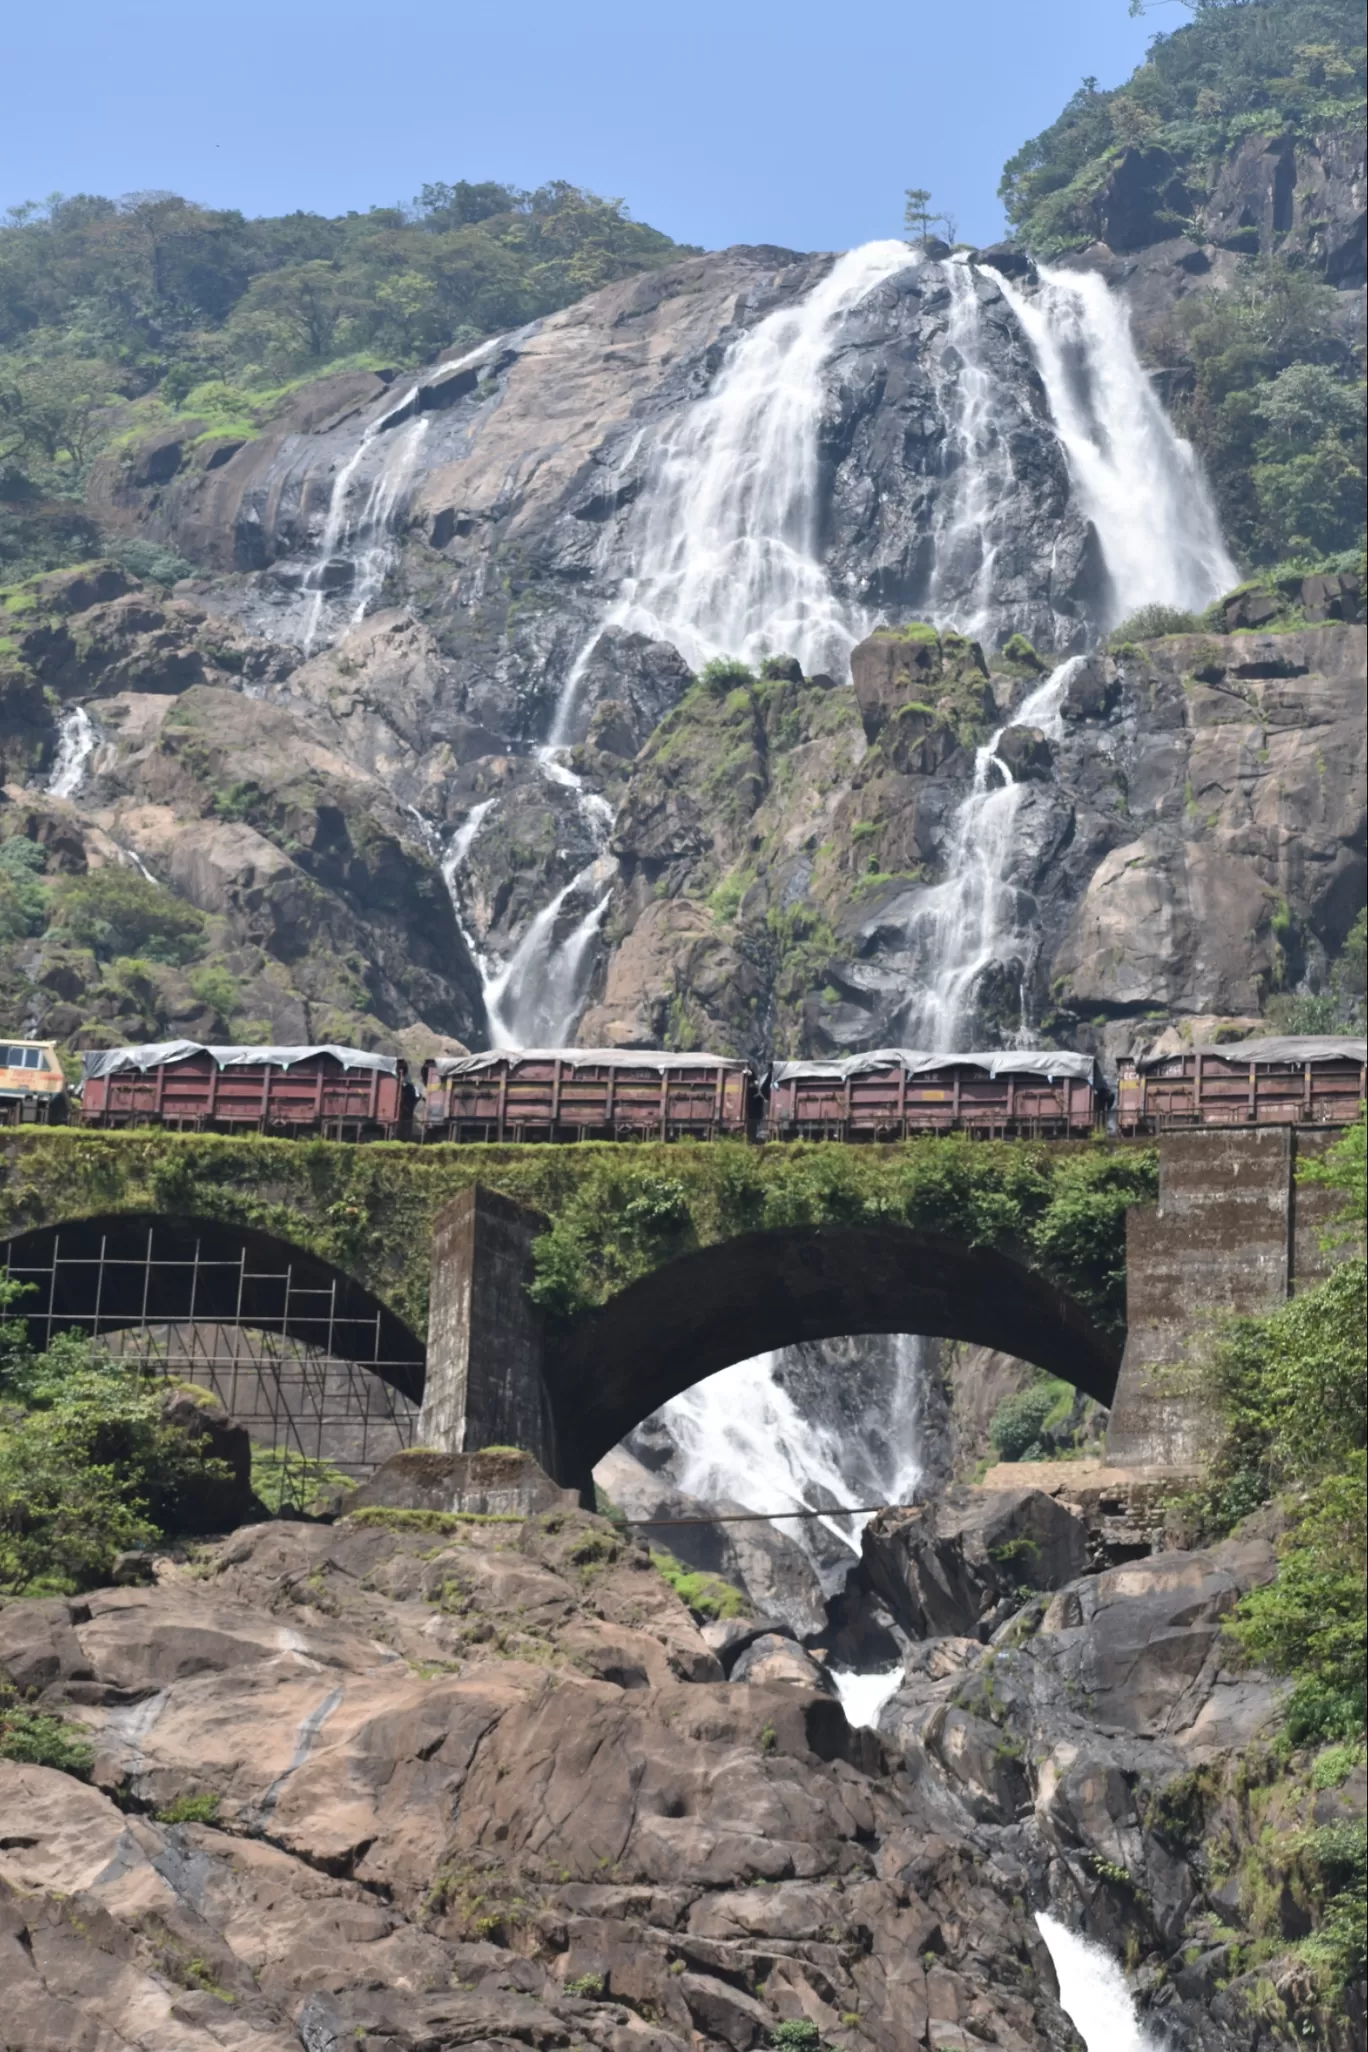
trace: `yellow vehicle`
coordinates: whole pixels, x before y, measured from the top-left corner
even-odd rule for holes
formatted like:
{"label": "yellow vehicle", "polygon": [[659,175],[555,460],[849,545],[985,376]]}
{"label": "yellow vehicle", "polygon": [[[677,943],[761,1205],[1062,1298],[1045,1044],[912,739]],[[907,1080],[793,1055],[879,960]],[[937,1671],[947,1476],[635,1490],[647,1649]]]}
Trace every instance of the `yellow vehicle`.
{"label": "yellow vehicle", "polygon": [[53,1041],[31,1042],[0,1041],[0,1124],[64,1123],[67,1109],[65,1076]]}

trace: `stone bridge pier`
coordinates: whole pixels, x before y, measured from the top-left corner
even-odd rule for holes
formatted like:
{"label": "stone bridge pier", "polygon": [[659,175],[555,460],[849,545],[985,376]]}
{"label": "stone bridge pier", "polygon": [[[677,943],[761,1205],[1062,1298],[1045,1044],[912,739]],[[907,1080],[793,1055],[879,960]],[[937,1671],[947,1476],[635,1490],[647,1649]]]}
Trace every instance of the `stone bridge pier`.
{"label": "stone bridge pier", "polygon": [[1133,1207],[1127,1215],[1127,1337],[1107,1435],[1108,1460],[1117,1467],[1193,1469],[1210,1450],[1217,1423],[1201,1387],[1200,1356],[1217,1320],[1226,1313],[1253,1315],[1269,1311],[1324,1277],[1328,1265],[1319,1238],[1334,1208],[1333,1195],[1319,1185],[1297,1184],[1298,1161],[1321,1155],[1335,1135],[1323,1129],[1247,1128],[1174,1133],[1161,1139],[1158,1204]]}
{"label": "stone bridge pier", "polygon": [[1111,1408],[1108,1463],[1121,1468],[1190,1470],[1202,1461],[1215,1427],[1193,1364],[1214,1321],[1226,1312],[1266,1312],[1326,1272],[1317,1234],[1329,1208],[1325,1191],[1296,1184],[1297,1159],[1322,1150],[1332,1136],[1280,1128],[1187,1131],[1162,1138],[1159,1202],[1131,1210],[1127,1223],[1127,1331],[1125,1346],[1091,1328],[1077,1306],[1001,1253],[898,1230],[820,1228],[804,1234],[765,1233],[686,1256],[566,1328],[544,1318],[528,1294],[534,1241],[547,1225],[542,1215],[480,1186],[461,1192],[440,1214],[435,1231],[425,1393],[417,1441],[448,1453],[521,1446],[563,1485],[589,1490],[592,1464],[612,1442],[668,1397],[733,1360],[804,1338],[863,1332],[911,1331],[960,1338],[1016,1354],[1067,1378]]}

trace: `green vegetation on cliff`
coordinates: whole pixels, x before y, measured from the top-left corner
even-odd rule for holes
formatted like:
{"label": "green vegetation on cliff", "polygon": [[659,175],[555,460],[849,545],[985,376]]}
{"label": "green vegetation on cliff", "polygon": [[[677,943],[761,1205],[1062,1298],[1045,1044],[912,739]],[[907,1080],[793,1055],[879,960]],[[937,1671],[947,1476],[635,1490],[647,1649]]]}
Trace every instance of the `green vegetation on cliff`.
{"label": "green vegetation on cliff", "polygon": [[620,277],[664,263],[680,252],[667,236],[630,219],[623,204],[555,180],[531,193],[495,183],[428,184],[411,207],[381,207],[336,218],[303,213],[256,220],[157,191],[117,199],[82,194],[13,209],[0,227],[0,575],[22,575],[90,554],[93,533],[75,503],[88,464],[112,436],[142,418],[125,404],[155,398],[163,409],[196,414],[215,437],[250,434],[277,408],[290,384],[335,367],[413,364],[556,310]]}
{"label": "green vegetation on cliff", "polygon": [[[1330,1796],[1364,1760],[1368,1625],[1368,1471],[1365,1467],[1365,1363],[1368,1359],[1368,1269],[1360,1251],[1365,1215],[1365,1123],[1363,1117],[1319,1162],[1304,1166],[1301,1176],[1340,1191],[1341,1223],[1327,1237],[1343,1256],[1325,1280],[1267,1316],[1227,1321],[1204,1364],[1222,1433],[1206,1485],[1191,1506],[1206,1537],[1227,1533],[1252,1511],[1281,1523],[1277,1577],[1244,1597],[1228,1627],[1234,1648],[1289,1680],[1280,1739],[1266,1760],[1249,1756],[1200,1787],[1200,1821],[1213,1863],[1225,1863],[1252,1941],[1245,1949],[1251,1964],[1286,1951],[1288,1909],[1311,1932],[1293,1945],[1314,2001],[1336,2014],[1365,1966],[1365,1887],[1368,1859],[1362,1816]],[[1237,1830],[1221,1823],[1237,1812],[1245,1819]]]}
{"label": "green vegetation on cliff", "polygon": [[1346,182],[1362,117],[1365,65],[1362,9],[1346,0],[1204,0],[1188,25],[1154,40],[1145,62],[1122,87],[1104,92],[1087,79],[1052,126],[1026,144],[1007,164],[1000,189],[1012,225],[1024,245],[1043,258],[1102,239],[1126,253],[1181,235],[1228,250],[1236,276],[1213,276],[1209,289],[1182,290],[1148,347],[1167,377],[1177,424],[1196,443],[1211,476],[1229,540],[1248,563],[1308,562],[1362,547],[1364,468],[1362,356],[1341,295],[1322,280],[1317,252],[1331,227],[1313,191],[1297,191],[1298,145],[1344,155],[1336,175]]}
{"label": "green vegetation on cliff", "polygon": [[1106,92],[1086,78],[1055,122],[1007,161],[1000,188],[1009,220],[1028,247],[1046,256],[1088,241],[1096,234],[1095,207],[1127,151],[1165,152],[1182,182],[1170,205],[1155,207],[1159,232],[1182,233],[1193,196],[1209,186],[1217,161],[1247,134],[1308,136],[1358,123],[1365,89],[1363,12],[1354,0],[1204,0],[1191,23],[1154,39],[1145,62],[1122,87]]}

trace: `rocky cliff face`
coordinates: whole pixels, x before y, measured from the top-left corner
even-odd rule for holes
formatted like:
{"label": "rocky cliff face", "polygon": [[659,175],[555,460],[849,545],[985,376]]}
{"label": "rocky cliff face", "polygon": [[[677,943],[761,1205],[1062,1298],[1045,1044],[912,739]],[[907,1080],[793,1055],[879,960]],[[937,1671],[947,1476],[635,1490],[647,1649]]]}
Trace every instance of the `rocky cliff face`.
{"label": "rocky cliff face", "polygon": [[[606,929],[611,946],[600,989],[580,1028],[591,1043],[715,1045],[829,1053],[916,1039],[918,994],[944,972],[948,940],[924,912],[953,886],[966,805],[974,795],[975,747],[1001,727],[997,751],[1020,788],[993,882],[1002,902],[965,1004],[961,1043],[992,1045],[1021,1028],[1115,1056],[1171,1019],[1257,1018],[1273,991],[1294,986],[1337,954],[1364,896],[1364,637],[1362,628],[1336,624],[1281,634],[1181,635],[1090,656],[1063,685],[1054,735],[1011,719],[1039,680],[1028,664],[1006,665],[956,637],[883,631],[855,650],[853,693],[795,676],[691,692],[633,763],[613,830],[621,876]],[[966,892],[963,921],[980,916]]]}
{"label": "rocky cliff face", "polygon": [[[801,2019],[850,2052],[992,2043],[1055,2052],[1074,2044],[1032,1910],[1050,1907],[1111,1945],[1139,1933],[1141,1979],[1183,2044],[1214,2052],[1275,2042],[1238,1981],[1203,2012],[1242,1921],[1259,1805],[1226,1766],[1272,1714],[1275,1692],[1223,1668],[1218,1623],[1237,1593],[1271,1572],[1271,1548],[1258,1540],[1079,1580],[1083,1529],[1049,1498],[1019,1491],[940,1512],[935,1545],[961,1561],[956,1609],[914,1640],[879,1738],[849,1728],[819,1673],[740,1621],[701,1630],[633,1541],[578,1510],[481,1520],[369,1510],[335,1524],[251,1526],[187,1564],[159,1562],[155,1584],[0,1607],[0,1664],[37,1713],[63,1715],[94,1752],[90,1783],[50,1766],[0,1759],[0,1907],[9,2039],[19,2052],[56,2043],[156,2047],[264,2046],[598,2046],[605,2052],[746,2051]],[[867,1563],[918,1634],[910,1593],[931,1541],[907,1518],[884,1520],[866,1540]],[[1007,1531],[1035,1534],[1027,1586],[993,1598],[1007,1625],[984,1645],[982,1575],[1003,1583]],[[1352,1787],[1315,1796],[1318,1822],[1354,1812]],[[1230,1850],[1234,1883],[1201,1853],[1202,1828]]]}

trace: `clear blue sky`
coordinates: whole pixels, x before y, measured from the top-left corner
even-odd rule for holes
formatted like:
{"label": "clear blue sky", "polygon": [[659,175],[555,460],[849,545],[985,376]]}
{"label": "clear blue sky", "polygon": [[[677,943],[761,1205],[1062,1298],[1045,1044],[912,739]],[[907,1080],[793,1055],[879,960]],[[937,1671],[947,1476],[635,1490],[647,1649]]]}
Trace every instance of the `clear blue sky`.
{"label": "clear blue sky", "polygon": [[1002,231],[995,190],[1003,159],[1053,117],[1086,73],[1112,86],[1138,62],[1156,25],[1177,26],[1177,8],[1148,23],[1128,18],[1126,0],[861,0],[842,6],[803,0],[696,0],[668,8],[650,0],[524,0],[516,6],[443,0],[422,9],[348,0],[238,0],[229,7],[196,0],[43,0],[8,10],[4,57],[8,86],[0,142],[0,207],[55,191],[111,194],[158,187],[257,215],[301,208],[329,213],[409,200],[426,180],[495,178],[527,187],[556,176],[626,200],[633,213],[685,241],[713,247],[744,241],[830,249],[900,232],[902,189],[927,185],[967,239],[984,244]]}

